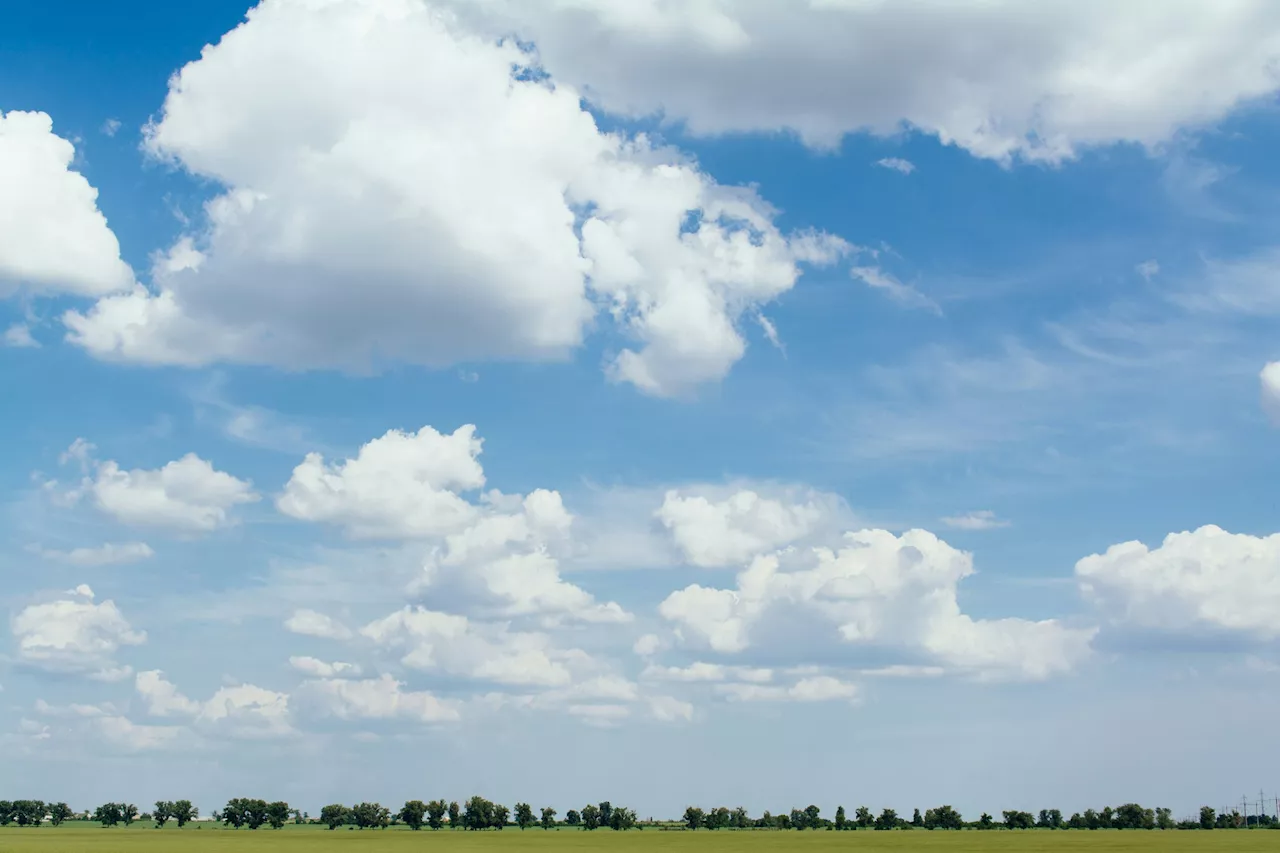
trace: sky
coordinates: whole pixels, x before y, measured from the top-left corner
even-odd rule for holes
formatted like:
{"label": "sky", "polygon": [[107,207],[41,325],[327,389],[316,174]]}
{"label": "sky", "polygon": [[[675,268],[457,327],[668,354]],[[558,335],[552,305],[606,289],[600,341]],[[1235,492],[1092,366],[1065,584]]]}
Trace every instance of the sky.
{"label": "sky", "polygon": [[1215,2],[764,0],[265,0],[261,3],[49,0],[0,12],[0,585],[0,736],[8,765],[0,795],[72,803],[190,798],[207,813],[235,795],[282,799],[313,812],[329,802],[470,796],[568,809],[604,799],[666,817],[692,803],[765,809],[954,806],[966,814],[1139,802],[1184,813],[1275,787],[1280,580],[1275,484],[1280,473],[1280,170],[1272,153],[1280,131],[1280,7],[1262,0]]}

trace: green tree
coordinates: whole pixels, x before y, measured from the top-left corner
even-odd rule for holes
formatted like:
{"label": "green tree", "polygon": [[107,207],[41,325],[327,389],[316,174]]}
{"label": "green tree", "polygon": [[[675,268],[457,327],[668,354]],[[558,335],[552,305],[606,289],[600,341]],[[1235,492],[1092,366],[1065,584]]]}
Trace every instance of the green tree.
{"label": "green tree", "polygon": [[855,823],[858,828],[866,829],[872,827],[874,823],[874,818],[872,812],[868,807],[862,806],[857,809],[855,813]]}
{"label": "green tree", "polygon": [[694,806],[688,806],[684,813],[683,819],[688,829],[696,830],[702,826],[704,817],[704,813],[702,809]]}
{"label": "green tree", "polygon": [[46,805],[43,801],[35,800],[18,800],[11,803],[13,819],[19,826],[35,826],[43,822],[47,813]]}
{"label": "green tree", "polygon": [[978,822],[977,827],[982,830],[987,830],[994,829],[995,825],[993,818],[990,814],[984,812],[981,815]]}
{"label": "green tree", "polygon": [[583,828],[590,831],[599,828],[600,824],[600,811],[598,806],[589,804],[583,808],[581,815]]}
{"label": "green tree", "polygon": [[457,801],[451,801],[448,807],[449,825],[452,830],[462,825],[460,819],[460,810]]}
{"label": "green tree", "polygon": [[625,831],[634,828],[637,822],[636,812],[631,809],[619,806],[611,809],[608,826],[615,831]]}
{"label": "green tree", "polygon": [[180,828],[184,827],[185,825],[199,816],[198,809],[194,807],[190,801],[185,799],[171,802],[170,815]]}
{"label": "green tree", "polygon": [[1039,813],[1038,819],[1036,825],[1041,828],[1056,829],[1061,829],[1063,826],[1063,818],[1060,809],[1042,809]]}
{"label": "green tree", "polygon": [[492,810],[492,817],[490,825],[492,827],[501,830],[509,823],[510,811],[505,805],[498,804],[494,804]]}
{"label": "green tree", "polygon": [[64,802],[60,802],[49,805],[49,814],[51,822],[53,826],[59,826],[65,821],[73,817],[73,813],[69,806]]}
{"label": "green tree", "polygon": [[1153,811],[1135,803],[1127,803],[1117,808],[1112,818],[1112,827],[1119,829],[1153,829],[1155,825],[1155,816]]}
{"label": "green tree", "polygon": [[1084,813],[1083,818],[1086,828],[1090,830],[1096,830],[1102,827],[1102,822],[1101,817],[1097,811],[1089,807]]}
{"label": "green tree", "polygon": [[130,825],[138,816],[138,810],[136,806],[132,804],[121,804],[121,817],[126,826]]}
{"label": "green tree", "polygon": [[963,828],[964,824],[962,816],[950,805],[944,805],[937,808],[927,810],[924,817],[924,826],[929,829],[958,830]]}
{"label": "green tree", "polygon": [[1202,829],[1214,829],[1216,825],[1216,810],[1208,806],[1201,806],[1199,813],[1199,824]]}
{"label": "green tree", "polygon": [[1073,813],[1067,822],[1068,827],[1072,829],[1085,829],[1087,826],[1085,819],[1079,812]]}
{"label": "green tree", "polygon": [[342,825],[348,823],[350,816],[350,811],[346,806],[339,804],[331,804],[322,808],[320,815],[320,822],[327,826],[329,830],[333,830]]}
{"label": "green tree", "polygon": [[1103,808],[1099,815],[1099,823],[1102,828],[1113,828],[1114,810],[1109,806]]}
{"label": "green tree", "polygon": [[441,798],[427,803],[426,807],[427,813],[427,822],[431,829],[436,830],[440,829],[444,824],[444,818],[449,811],[449,807]]}
{"label": "green tree", "polygon": [[566,825],[571,826],[579,826],[581,823],[581,816],[578,811],[571,809],[566,813],[565,820]]}
{"label": "green tree", "polygon": [[412,830],[417,831],[422,828],[427,811],[426,804],[419,800],[412,800],[405,803],[398,815],[400,820],[408,826]]}
{"label": "green tree", "polygon": [[844,831],[847,827],[847,821],[845,809],[843,805],[839,805],[835,813],[834,826],[837,831]]}
{"label": "green tree", "polygon": [[1007,828],[1012,830],[1023,829],[1032,829],[1035,825],[1035,818],[1031,813],[1022,811],[1012,810],[1003,812],[1004,822]]}
{"label": "green tree", "polygon": [[606,827],[611,826],[613,809],[612,804],[606,800],[598,804],[600,826]]}
{"label": "green tree", "polygon": [[751,821],[746,809],[740,806],[732,812],[733,824],[737,829],[745,829],[751,827]]}
{"label": "green tree", "polygon": [[390,810],[377,803],[363,802],[351,808],[351,819],[359,829],[373,828],[384,829],[390,824]]}
{"label": "green tree", "polygon": [[879,816],[875,820],[874,829],[882,831],[896,829],[898,825],[899,821],[896,811],[886,807]]}
{"label": "green tree", "polygon": [[528,803],[521,802],[516,804],[514,809],[515,821],[518,826],[522,831],[535,825],[538,822],[534,816],[532,808]]}
{"label": "green tree", "polygon": [[806,826],[811,829],[819,829],[823,823],[821,816],[820,808],[812,804],[804,809]]}
{"label": "green tree", "polygon": [[288,803],[283,801],[278,801],[270,803],[266,807],[266,819],[273,829],[281,829],[288,821],[290,817],[290,809]]}
{"label": "green tree", "polygon": [[915,808],[913,812],[913,816],[910,824],[915,827],[924,827],[924,822],[923,817],[919,809]]}
{"label": "green tree", "polygon": [[222,808],[222,823],[227,826],[238,829],[245,825],[248,821],[248,811],[245,800],[238,798],[233,798]]}
{"label": "green tree", "polygon": [[557,810],[551,807],[543,807],[541,810],[541,817],[540,824],[544,830],[552,829],[555,825],[555,818],[557,814]]}
{"label": "green tree", "polygon": [[152,816],[157,828],[162,828],[172,816],[172,803],[165,801],[156,801]]}
{"label": "green tree", "polygon": [[123,818],[121,804],[111,803],[106,803],[96,808],[93,815],[93,820],[99,822],[105,827],[112,827],[117,825],[122,822]]}
{"label": "green tree", "polygon": [[1175,828],[1176,824],[1173,818],[1171,809],[1167,808],[1155,808],[1155,820],[1157,828],[1163,830],[1171,829]]}

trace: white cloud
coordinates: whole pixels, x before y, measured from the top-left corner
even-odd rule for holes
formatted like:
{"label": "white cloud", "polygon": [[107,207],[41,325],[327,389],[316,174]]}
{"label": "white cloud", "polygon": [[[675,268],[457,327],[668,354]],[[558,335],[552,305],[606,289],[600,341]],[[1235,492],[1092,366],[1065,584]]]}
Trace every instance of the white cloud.
{"label": "white cloud", "polygon": [[646,634],[637,639],[633,645],[633,652],[640,657],[651,657],[664,648],[666,644],[662,638],[655,634]]}
{"label": "white cloud", "polygon": [[320,454],[311,453],[295,469],[276,505],[282,513],[302,520],[338,524],[356,538],[407,538],[440,535],[462,529],[477,516],[477,509],[458,493],[481,488],[486,480],[477,458],[483,445],[470,424],[443,435],[427,425],[413,435],[394,429],[362,446],[355,458],[328,465]]}
{"label": "white cloud", "polygon": [[858,686],[829,676],[814,676],[799,680],[790,687],[766,686],[755,684],[734,683],[716,685],[715,691],[731,701],[764,702],[792,701],[797,702],[821,702],[841,700],[854,701],[858,698]]}
{"label": "white cloud", "polygon": [[694,709],[692,704],[674,697],[666,696],[655,696],[648,699],[648,703],[651,716],[660,721],[666,722],[689,721],[693,719]]}
{"label": "white cloud", "polygon": [[41,549],[35,549],[43,558],[79,567],[93,567],[122,564],[143,560],[154,556],[154,552],[146,543],[138,542],[112,543],[108,542],[96,547],[82,547],[65,551]]}
{"label": "white cloud", "polygon": [[996,529],[1011,526],[1009,521],[998,518],[992,510],[978,510],[955,516],[946,516],[941,519],[942,523],[951,528],[960,530],[977,531]]}
{"label": "white cloud", "polygon": [[114,137],[122,125],[118,119],[112,118],[108,118],[103,123],[100,129],[103,134],[109,137]]}
{"label": "white cloud", "polygon": [[561,81],[588,87],[592,101],[607,110],[634,116],[660,114],[699,134],[790,129],[814,146],[835,146],[844,134],[866,130],[890,136],[912,126],[981,157],[1058,161],[1086,147],[1124,141],[1157,147],[1184,130],[1215,122],[1237,107],[1277,91],[1280,9],[1263,0],[1223,3],[1131,3],[1118,6],[1101,0],[1047,0],[1030,6],[1010,0],[871,2],[864,0],[812,0],[802,5],[750,0],[711,3],[657,2],[621,4],[607,0],[532,4],[518,0],[454,0],[454,7],[500,34],[515,30],[537,44],[545,67]]}
{"label": "white cloud", "polygon": [[1072,629],[1054,620],[1034,622],[1018,619],[976,620],[960,612],[956,585],[973,571],[970,556],[947,545],[928,531],[912,530],[898,536],[880,529],[848,533],[840,551],[823,548],[761,556],[738,575],[736,589],[706,588],[696,584],[671,594],[660,606],[660,615],[679,626],[684,635],[722,653],[737,653],[754,646],[756,633],[770,638],[773,654],[802,653],[806,642],[827,645],[838,639],[849,645],[851,655],[860,647],[912,656],[925,655],[938,664],[982,678],[1043,678],[1070,670],[1089,654],[1093,629]]}
{"label": "white cloud", "polygon": [[97,721],[98,730],[106,740],[116,746],[130,750],[145,751],[169,746],[182,735],[183,728],[178,726],[164,726],[137,724],[121,716],[104,717]]}
{"label": "white cloud", "polygon": [[1076,563],[1076,577],[1083,594],[1117,623],[1138,628],[1185,632],[1190,631],[1230,632],[1266,640],[1280,638],[1280,534],[1262,537],[1231,533],[1208,524],[1194,531],[1169,534],[1158,548],[1151,549],[1136,540],[1111,546],[1105,553],[1087,556]]}
{"label": "white cloud", "polygon": [[308,682],[300,689],[321,714],[326,714],[345,720],[403,718],[426,723],[455,721],[461,718],[458,702],[440,699],[428,692],[404,691],[402,683],[386,673],[377,678],[361,680],[325,679]]}
{"label": "white cloud", "polygon": [[120,258],[119,244],[97,206],[97,192],[80,173],[70,168],[76,154],[72,143],[52,133],[52,119],[45,113],[13,111],[0,114],[0,298],[23,288],[39,292],[97,296],[128,289],[133,283],[133,272]]}
{"label": "white cloud", "polygon": [[764,668],[743,667],[701,662],[695,662],[685,667],[666,667],[650,664],[641,674],[642,679],[691,683],[704,682],[721,682],[731,680],[753,683],[766,683],[772,680],[773,674],[771,670]]}
{"label": "white cloud", "polygon": [[597,622],[624,622],[633,618],[615,603],[597,603],[589,593],[562,579],[553,549],[566,550],[572,519],[557,492],[538,489],[522,497],[490,491],[472,504],[460,492],[479,489],[486,481],[477,457],[483,444],[469,424],[445,436],[426,426],[413,435],[394,430],[363,445],[355,458],[330,465],[314,453],[296,468],[277,504],[282,512],[304,520],[336,524],[355,537],[435,540],[435,546],[416,585],[417,591],[448,589],[508,616],[536,616]]}
{"label": "white cloud", "polygon": [[632,715],[631,710],[627,705],[610,704],[576,704],[568,706],[567,711],[570,715],[578,718],[588,725],[606,728],[613,728]]}
{"label": "white cloud", "polygon": [[294,612],[284,623],[287,630],[293,633],[309,636],[340,640],[348,639],[353,636],[351,630],[330,616],[308,609],[301,609]]}
{"label": "white cloud", "polygon": [[940,316],[942,312],[940,306],[933,300],[912,286],[902,282],[890,273],[877,266],[856,266],[849,269],[852,277],[885,294],[892,300],[906,307],[925,309]]}
{"label": "white cloud", "polygon": [[1159,273],[1160,269],[1159,263],[1153,259],[1149,259],[1136,265],[1135,270],[1144,280],[1150,281],[1153,277]]}
{"label": "white cloud", "polygon": [[722,187],[680,154],[640,138],[601,133],[573,86],[513,78],[512,68],[533,62],[508,39],[500,43],[419,2],[264,0],[246,21],[174,76],[161,116],[146,132],[148,151],[229,189],[207,205],[204,229],[186,236],[155,266],[153,288],[101,300],[90,312],[64,315],[71,339],[99,357],[187,365],[222,361],[367,370],[398,361],[439,367],[488,359],[559,359],[580,345],[598,310],[608,309],[614,327],[635,343],[607,362],[608,375],[654,395],[677,395],[724,376],[746,351],[738,321],[793,287],[803,264],[831,263],[842,254],[843,242],[823,235],[780,233],[772,209],[749,189]]}
{"label": "white cloud", "polygon": [[17,656],[20,661],[48,670],[96,676],[102,680],[114,680],[128,674],[128,669],[115,664],[114,656],[121,647],[142,644],[146,639],[146,632],[134,630],[112,600],[94,604],[92,590],[84,585],[72,593],[73,597],[27,606],[12,619],[11,630],[17,642]]}
{"label": "white cloud", "polygon": [[511,685],[561,687],[572,683],[574,669],[589,657],[582,651],[557,649],[545,633],[509,631],[505,626],[475,623],[464,616],[416,608],[405,608],[362,627],[360,634],[380,646],[405,651],[402,661],[406,666],[424,670],[439,670],[453,675]]}
{"label": "white cloud", "polygon": [[13,324],[6,330],[1,339],[5,347],[18,348],[39,348],[40,344],[32,336],[28,324]]}
{"label": "white cloud", "polygon": [[351,677],[360,675],[361,670],[358,665],[344,662],[327,662],[308,656],[291,656],[288,661],[294,669],[311,676],[319,678]]}
{"label": "white cloud", "polygon": [[135,688],[147,704],[148,713],[154,716],[179,716],[187,718],[195,728],[213,733],[244,739],[260,739],[290,736],[295,733],[292,726],[288,695],[249,684],[225,686],[216,691],[211,698],[203,702],[190,699],[184,695],[157,670],[139,673],[135,681]]}
{"label": "white cloud", "polygon": [[1264,411],[1274,423],[1280,425],[1280,362],[1271,362],[1266,364],[1260,374],[1261,401]]}
{"label": "white cloud", "polygon": [[57,718],[88,719],[114,715],[117,711],[110,705],[96,705],[72,703],[66,706],[54,706],[42,699],[38,699],[35,703],[34,709],[39,715]]}
{"label": "white cloud", "polygon": [[94,446],[78,438],[62,457],[63,462],[77,460],[85,470],[92,469],[93,475],[84,477],[79,487],[66,495],[66,502],[73,503],[87,494],[99,510],[128,525],[166,528],[185,533],[209,532],[236,523],[230,511],[236,506],[259,500],[250,483],[218,470],[194,454],[189,454],[158,469],[123,470],[115,461],[97,461],[92,458]]}
{"label": "white cloud", "polygon": [[907,175],[911,174],[916,168],[914,164],[906,159],[898,158],[883,158],[876,161],[876,165],[889,170],[896,171],[902,174]]}
{"label": "white cloud", "polygon": [[741,564],[759,554],[804,538],[824,523],[838,518],[844,510],[843,503],[833,495],[789,493],[777,498],[766,497],[751,489],[742,489],[717,500],[715,495],[682,493],[678,490],[669,490],[655,516],[671,534],[688,563],[702,567],[719,567]]}

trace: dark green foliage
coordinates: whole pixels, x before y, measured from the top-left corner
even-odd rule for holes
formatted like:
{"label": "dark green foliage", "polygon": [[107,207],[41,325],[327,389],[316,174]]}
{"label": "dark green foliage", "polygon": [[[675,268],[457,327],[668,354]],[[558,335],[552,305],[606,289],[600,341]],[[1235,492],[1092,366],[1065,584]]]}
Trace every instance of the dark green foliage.
{"label": "dark green foliage", "polygon": [[290,817],[290,809],[288,803],[281,801],[277,801],[271,803],[266,806],[266,819],[273,829],[281,829],[288,821]]}
{"label": "dark green foliage", "polygon": [[49,807],[49,815],[52,826],[59,826],[65,821],[73,817],[73,813],[69,806],[63,802],[51,804]]}
{"label": "dark green foliage", "polygon": [[872,812],[868,807],[862,806],[857,809],[855,813],[855,823],[858,828],[863,829],[872,827],[874,823],[874,818]]}
{"label": "dark green foliage", "polygon": [[156,801],[152,816],[157,828],[162,828],[172,816],[172,803],[165,801]]}
{"label": "dark green foliage", "polygon": [[541,817],[540,824],[544,830],[549,830],[555,826],[555,818],[557,814],[557,810],[550,807],[543,807],[541,810]]}
{"label": "dark green foliage", "polygon": [[450,806],[442,800],[438,799],[427,803],[426,807],[427,813],[427,824],[433,830],[439,830],[444,824],[444,819],[447,814],[451,814]]}
{"label": "dark green foliage", "polygon": [[689,806],[684,813],[683,819],[688,829],[695,830],[703,826],[704,814],[703,809],[693,806]]}
{"label": "dark green foliage", "polygon": [[362,802],[350,809],[350,818],[352,823],[360,829],[384,829],[390,824],[390,813],[388,809],[377,803]]}
{"label": "dark green foliage", "polygon": [[111,827],[117,825],[123,821],[123,808],[120,804],[112,803],[107,803],[96,808],[92,817],[93,820],[99,822],[105,827]]}
{"label": "dark green foliage", "polygon": [[578,811],[570,809],[566,814],[565,819],[566,824],[570,826],[579,826],[581,823],[581,816]]}
{"label": "dark green foliage", "polygon": [[924,827],[924,819],[919,809],[915,808],[913,812],[913,816],[910,824],[914,827]]}
{"label": "dark green foliage", "polygon": [[535,825],[537,821],[533,813],[532,807],[527,803],[522,802],[516,804],[514,809],[515,823],[522,831]]}
{"label": "dark green foliage", "polygon": [[186,799],[170,802],[170,816],[177,824],[180,829],[192,820],[196,819],[199,815],[198,809],[192,805],[190,801]]}
{"label": "dark green foliage", "polygon": [[875,819],[874,826],[875,830],[885,831],[898,828],[900,822],[895,810],[886,807],[879,816]]}
{"label": "dark green foliage", "polygon": [[845,808],[842,805],[838,806],[835,815],[834,824],[835,830],[842,831],[848,828]]}
{"label": "dark green foliage", "polygon": [[342,804],[331,804],[322,808],[320,815],[320,821],[327,826],[330,830],[334,830],[339,826],[346,824],[350,818],[350,810]]}
{"label": "dark green foliage", "polygon": [[414,800],[406,802],[398,814],[399,819],[412,830],[417,831],[421,829],[424,824],[427,812],[426,804],[419,800]]}
{"label": "dark green foliage", "polygon": [[1030,829],[1035,826],[1035,818],[1031,813],[1022,811],[1012,810],[1002,812],[1006,828],[1013,830],[1021,830]]}
{"label": "dark green foliage", "polygon": [[1042,809],[1039,814],[1036,824],[1039,828],[1058,829],[1063,828],[1064,823],[1061,811],[1057,809]]}
{"label": "dark green foliage", "polygon": [[455,801],[451,801],[448,807],[448,813],[450,828],[453,829],[461,825],[461,818],[459,804]]}
{"label": "dark green foliage", "polygon": [[1215,828],[1217,818],[1215,809],[1208,806],[1202,806],[1199,812],[1199,824],[1201,828],[1207,830]]}
{"label": "dark green foliage", "polygon": [[925,811],[923,819],[924,827],[931,830],[958,830],[963,828],[964,824],[962,816],[949,804]]}
{"label": "dark green foliage", "polygon": [[583,828],[590,831],[599,828],[600,824],[600,811],[598,806],[589,804],[582,809],[581,816]]}

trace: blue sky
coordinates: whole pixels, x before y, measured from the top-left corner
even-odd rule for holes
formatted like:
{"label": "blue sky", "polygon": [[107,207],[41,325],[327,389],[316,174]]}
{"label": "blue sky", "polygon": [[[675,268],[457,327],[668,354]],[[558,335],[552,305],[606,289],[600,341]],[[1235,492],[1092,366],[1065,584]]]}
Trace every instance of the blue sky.
{"label": "blue sky", "polygon": [[1274,749],[1222,750],[1206,732],[1265,731],[1277,707],[1280,539],[1273,538],[1280,384],[1276,338],[1276,11],[1263,3],[1186,3],[1183,17],[1091,3],[802,3],[786,17],[765,2],[560,3],[266,0],[248,18],[242,2],[183,7],[137,0],[124,9],[55,1],[4,12],[0,75],[0,378],[0,560],[10,635],[0,654],[0,727],[23,794],[74,802],[188,796],[207,810],[234,795],[282,797],[312,810],[331,800],[539,796],[562,811],[602,797],[665,815],[698,801],[776,810],[803,804],[1073,810],[1132,799],[1185,811],[1267,785]]}

